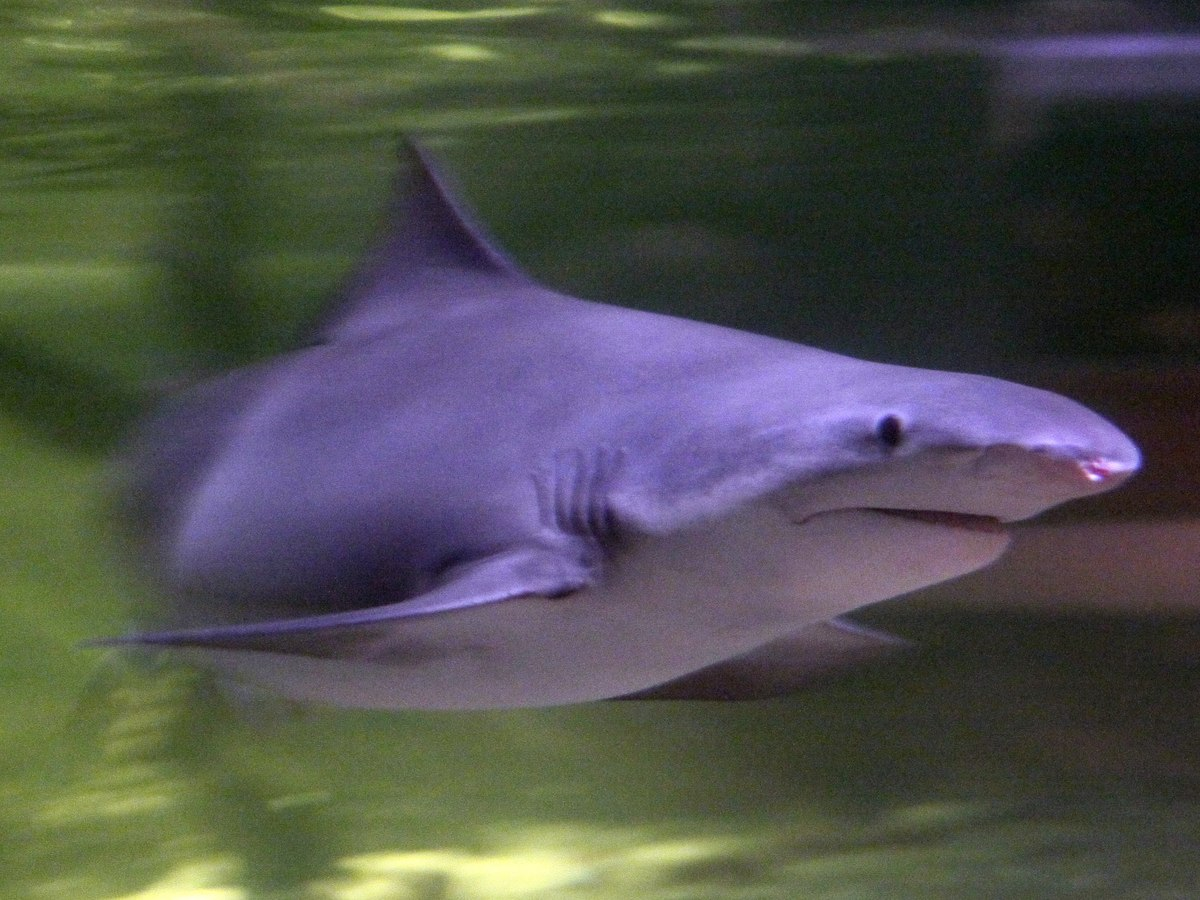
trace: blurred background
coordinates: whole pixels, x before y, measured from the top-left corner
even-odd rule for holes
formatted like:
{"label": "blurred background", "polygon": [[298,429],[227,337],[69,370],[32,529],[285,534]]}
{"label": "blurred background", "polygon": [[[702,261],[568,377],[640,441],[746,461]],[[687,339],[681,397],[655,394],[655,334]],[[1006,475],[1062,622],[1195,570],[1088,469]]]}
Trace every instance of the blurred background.
{"label": "blurred background", "polygon": [[[523,5],[10,1],[0,13],[0,770],[0,896],[40,898],[795,898],[1192,898],[1200,878],[1200,459],[1200,14],[1190,2],[784,2],[780,0],[531,0]],[[1000,374],[1064,391],[1109,415],[1144,446],[1147,469],[1130,487],[1025,528],[1009,558],[994,569],[870,611],[866,618],[919,641],[916,655],[793,699],[743,705],[619,703],[485,714],[375,713],[293,708],[212,683],[202,672],[77,647],[81,639],[123,631],[152,600],[123,553],[109,509],[109,464],[133,420],[159,395],[196,377],[293,346],[369,240],[387,195],[400,134],[420,136],[494,233],[528,271],[569,294],[724,323],[877,360]]]}

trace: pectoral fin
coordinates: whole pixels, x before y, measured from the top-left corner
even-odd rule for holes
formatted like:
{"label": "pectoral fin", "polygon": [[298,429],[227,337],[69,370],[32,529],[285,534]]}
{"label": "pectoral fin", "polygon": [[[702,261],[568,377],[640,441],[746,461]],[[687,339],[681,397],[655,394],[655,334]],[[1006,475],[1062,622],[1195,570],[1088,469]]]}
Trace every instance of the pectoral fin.
{"label": "pectoral fin", "polygon": [[232,625],[137,633],[90,642],[103,647],[128,645],[213,648],[329,657],[342,655],[342,650],[359,651],[375,642],[372,635],[396,620],[434,615],[524,596],[560,597],[586,586],[593,578],[593,572],[569,556],[544,548],[517,548],[453,568],[436,588],[399,602],[335,613]]}
{"label": "pectoral fin", "polygon": [[829,680],[867,663],[881,660],[911,647],[907,640],[861,626],[844,619],[837,619],[807,627],[794,634],[761,646],[748,653],[701,669],[660,685],[620,698],[625,699],[741,700],[764,699],[786,695]]}

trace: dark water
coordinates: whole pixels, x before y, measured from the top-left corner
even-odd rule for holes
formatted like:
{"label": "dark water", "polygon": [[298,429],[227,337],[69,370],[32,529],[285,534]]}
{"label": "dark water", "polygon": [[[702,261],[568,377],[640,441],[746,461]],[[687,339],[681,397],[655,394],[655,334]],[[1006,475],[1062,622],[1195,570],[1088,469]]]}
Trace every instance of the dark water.
{"label": "dark water", "polygon": [[[0,643],[0,895],[41,898],[794,898],[1193,898],[1200,878],[1200,629],[1190,617],[1025,616],[890,608],[881,618],[926,647],[915,658],[788,701],[733,706],[630,703],[488,714],[383,714],[293,709],[219,691],[200,674],[77,650],[79,639],[122,630],[145,596],[117,550],[105,504],[105,460],[146,397],[199,371],[272,352],[293,342],[368,237],[385,192],[398,133],[419,134],[444,160],[489,225],[525,267],[571,293],[699,317],[885,360],[993,371],[1044,360],[1195,362],[1200,353],[1196,279],[1199,50],[1130,43],[1128,35],[1185,33],[1188,6],[978,4],[932,7],[727,2],[407,7],[337,4],[53,4],[16,2],[0,14],[0,472],[3,616]],[[1037,54],[997,42],[1108,34],[1113,62],[1074,77],[1087,48],[1059,48],[1059,68],[1012,63]]]}

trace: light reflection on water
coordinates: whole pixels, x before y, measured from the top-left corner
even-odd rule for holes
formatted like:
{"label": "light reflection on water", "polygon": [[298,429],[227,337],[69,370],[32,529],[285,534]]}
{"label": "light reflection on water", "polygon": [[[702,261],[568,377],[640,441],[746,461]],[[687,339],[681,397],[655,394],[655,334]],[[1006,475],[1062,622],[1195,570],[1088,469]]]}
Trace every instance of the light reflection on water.
{"label": "light reflection on water", "polygon": [[[555,3],[490,7],[278,4],[247,14],[208,6],[63,3],[11,11],[0,40],[7,113],[0,125],[0,254],[0,459],[3,481],[4,700],[0,704],[0,887],[5,895],[53,898],[250,897],[1190,897],[1196,877],[1200,782],[1193,624],[1004,623],[894,615],[914,634],[938,633],[929,656],[788,702],[736,707],[613,704],[574,709],[471,715],[371,714],[292,710],[218,691],[195,673],[153,665],[106,664],[74,643],[121,627],[138,597],[103,514],[104,460],[142,397],[215,361],[248,357],[287,344],[364,240],[392,164],[387,149],[399,131],[425,132],[453,158],[471,195],[520,259],[569,289],[837,345],[858,354],[965,359],[982,368],[1005,351],[1010,308],[987,307],[992,268],[1009,262],[980,220],[997,200],[987,179],[962,171],[962,160],[993,139],[987,64],[970,50],[986,26],[949,16],[958,36],[947,47],[945,23],[865,19],[853,40],[795,26],[794,11],[775,5],[675,3],[625,7]],[[945,302],[983,297],[944,329]],[[786,299],[838,296],[817,310]]]}

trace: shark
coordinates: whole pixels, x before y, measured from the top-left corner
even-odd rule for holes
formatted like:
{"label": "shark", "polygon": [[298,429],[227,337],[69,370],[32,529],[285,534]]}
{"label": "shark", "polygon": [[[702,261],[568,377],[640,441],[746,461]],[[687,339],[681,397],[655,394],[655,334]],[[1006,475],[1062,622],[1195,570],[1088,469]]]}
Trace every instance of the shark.
{"label": "shark", "polygon": [[560,705],[614,698],[744,699],[783,694],[902,648],[903,640],[853,623],[847,612],[985,567],[1005,552],[1011,525],[1062,503],[1115,488],[1140,467],[1139,449],[1117,427],[1069,398],[995,378],[882,364],[717,325],[578,299],[538,284],[494,244],[421,144],[404,142],[401,169],[380,236],[326,311],[308,345],[201,382],[171,399],[138,429],[124,457],[122,507],[143,564],[168,610],[161,628],[104,639],[98,644],[170,650],[293,700],[380,709],[480,709]]}

